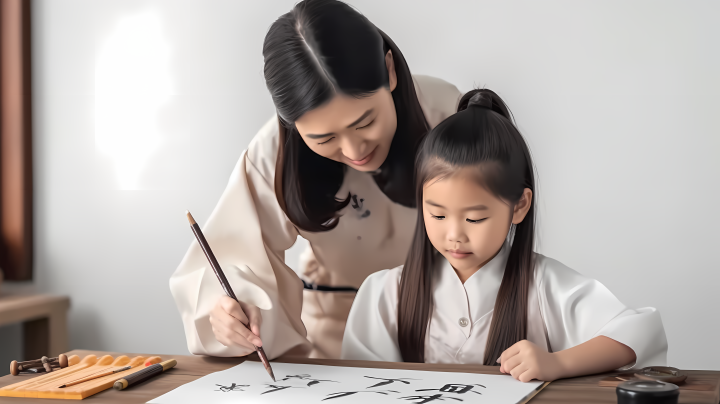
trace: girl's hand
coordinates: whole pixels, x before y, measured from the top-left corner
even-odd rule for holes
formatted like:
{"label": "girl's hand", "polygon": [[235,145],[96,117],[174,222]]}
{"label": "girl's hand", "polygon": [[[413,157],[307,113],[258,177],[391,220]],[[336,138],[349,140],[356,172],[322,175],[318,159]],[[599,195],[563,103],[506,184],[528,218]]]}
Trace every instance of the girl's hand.
{"label": "girl's hand", "polygon": [[212,330],[217,340],[222,344],[226,346],[239,345],[254,351],[256,346],[262,346],[262,342],[259,337],[260,333],[260,325],[262,321],[260,309],[256,306],[238,302],[227,296],[223,296],[217,302],[210,314],[210,322],[212,326]]}
{"label": "girl's hand", "polygon": [[522,382],[527,382],[535,379],[545,381],[553,381],[563,376],[564,368],[557,355],[547,352],[528,340],[523,340],[516,343],[502,353],[501,357],[497,361],[501,363],[500,371],[504,373],[509,373],[514,378]]}

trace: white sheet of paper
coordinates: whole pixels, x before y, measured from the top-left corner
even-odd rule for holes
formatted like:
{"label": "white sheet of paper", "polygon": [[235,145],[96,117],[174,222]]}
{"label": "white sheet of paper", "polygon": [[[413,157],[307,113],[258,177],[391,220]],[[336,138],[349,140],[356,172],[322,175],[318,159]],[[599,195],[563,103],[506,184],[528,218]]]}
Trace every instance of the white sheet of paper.
{"label": "white sheet of paper", "polygon": [[147,403],[173,404],[268,403],[309,403],[348,404],[373,402],[373,404],[388,403],[473,403],[516,404],[541,386],[542,382],[521,383],[508,375],[489,375],[462,373],[343,367],[300,364],[272,363],[277,382],[273,383],[260,362],[246,362],[229,369],[211,374],[179,387]]}

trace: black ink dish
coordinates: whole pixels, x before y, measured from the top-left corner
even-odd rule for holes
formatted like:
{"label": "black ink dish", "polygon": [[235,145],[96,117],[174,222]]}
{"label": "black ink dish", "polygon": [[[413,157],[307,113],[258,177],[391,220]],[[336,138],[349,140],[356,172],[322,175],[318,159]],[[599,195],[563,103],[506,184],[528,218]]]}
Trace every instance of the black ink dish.
{"label": "black ink dish", "polygon": [[619,404],[678,404],[679,388],[673,384],[656,381],[642,381],[630,381],[622,383],[616,388],[616,392]]}

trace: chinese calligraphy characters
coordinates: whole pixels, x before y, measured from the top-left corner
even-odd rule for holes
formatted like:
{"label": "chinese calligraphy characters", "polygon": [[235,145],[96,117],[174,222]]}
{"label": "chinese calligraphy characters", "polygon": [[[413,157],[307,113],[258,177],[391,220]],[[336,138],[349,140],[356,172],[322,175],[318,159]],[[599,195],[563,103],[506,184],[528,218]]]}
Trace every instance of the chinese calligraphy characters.
{"label": "chinese calligraphy characters", "polygon": [[215,384],[220,388],[214,391],[218,391],[225,392],[240,391],[246,391],[241,388],[245,387],[249,387],[249,385],[238,385],[234,383],[232,383],[232,384],[228,386],[224,386],[219,384]]}

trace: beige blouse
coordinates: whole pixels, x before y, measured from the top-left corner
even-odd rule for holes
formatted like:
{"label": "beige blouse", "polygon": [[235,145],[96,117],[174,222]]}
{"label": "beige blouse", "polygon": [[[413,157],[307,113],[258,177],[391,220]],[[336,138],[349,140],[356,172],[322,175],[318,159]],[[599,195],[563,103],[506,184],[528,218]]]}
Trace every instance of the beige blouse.
{"label": "beige blouse", "polygon": [[[284,252],[294,244],[298,235],[308,240],[311,250],[304,255],[301,271],[308,281],[327,286],[346,286],[358,288],[370,274],[383,269],[392,268],[404,263],[415,226],[416,211],[392,202],[377,186],[370,173],[360,172],[348,167],[343,184],[336,195],[344,197],[351,192],[352,202],[340,212],[342,216],[336,228],[328,232],[312,233],[297,229],[280,209],[274,190],[274,174],[279,136],[277,119],[273,117],[258,133],[241,156],[215,209],[203,227],[203,231],[239,300],[260,307],[262,314],[261,337],[265,351],[271,359],[288,352],[306,354],[317,357],[339,357],[345,324],[355,293],[304,290],[301,280],[284,262]],[[243,356],[252,352],[241,346],[226,347],[215,339],[209,320],[209,313],[224,293],[197,242],[193,241],[185,256],[170,280],[170,288],[183,320],[189,350],[193,353],[218,356]],[[414,76],[416,92],[427,121],[433,127],[455,112],[461,94],[456,87],[442,80],[426,76]]]}

